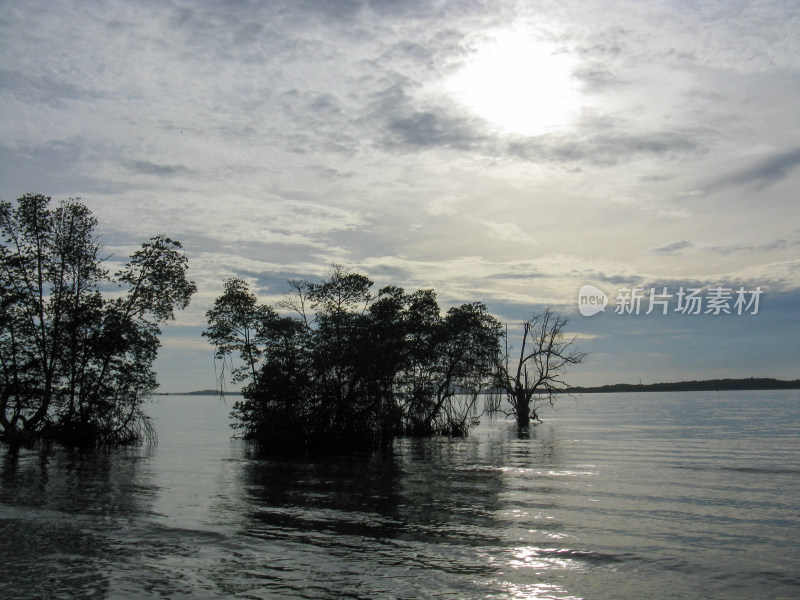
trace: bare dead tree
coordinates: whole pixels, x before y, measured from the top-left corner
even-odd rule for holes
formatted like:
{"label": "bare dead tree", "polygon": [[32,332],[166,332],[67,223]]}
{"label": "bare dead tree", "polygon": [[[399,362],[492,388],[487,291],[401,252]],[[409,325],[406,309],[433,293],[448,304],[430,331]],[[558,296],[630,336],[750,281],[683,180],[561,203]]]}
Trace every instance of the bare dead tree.
{"label": "bare dead tree", "polygon": [[288,282],[290,290],[285,293],[283,298],[277,302],[275,306],[279,309],[285,309],[296,313],[302,320],[306,328],[311,327],[307,315],[307,308],[309,307],[310,301],[308,296],[310,283],[304,280],[298,279],[290,279]]}
{"label": "bare dead tree", "polygon": [[562,379],[569,367],[581,363],[587,355],[574,349],[575,337],[567,338],[563,331],[569,319],[560,316],[548,308],[544,313],[536,314],[522,323],[523,330],[518,359],[511,358],[507,331],[505,337],[505,351],[500,353],[495,362],[495,392],[489,396],[488,412],[515,417],[520,428],[528,427],[532,419],[540,423],[538,411],[545,404],[554,405],[558,393],[568,392],[570,386]]}

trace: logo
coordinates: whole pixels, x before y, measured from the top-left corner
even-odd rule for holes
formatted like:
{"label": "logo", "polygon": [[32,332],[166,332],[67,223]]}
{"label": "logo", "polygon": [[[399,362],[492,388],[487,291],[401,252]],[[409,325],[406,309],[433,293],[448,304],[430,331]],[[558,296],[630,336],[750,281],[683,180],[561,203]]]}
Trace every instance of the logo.
{"label": "logo", "polygon": [[[618,288],[613,313],[617,315],[649,315],[653,313],[664,315],[676,313],[683,315],[759,315],[760,298],[764,292],[760,286],[750,289],[740,286],[738,288],[719,285],[708,289],[680,286],[675,293],[667,287],[624,287]],[[581,287],[578,294],[578,307],[581,315],[588,317],[604,311],[610,301],[608,295],[600,289],[592,285],[586,284]]]}
{"label": "logo", "polygon": [[587,284],[581,287],[578,294],[578,307],[581,315],[588,317],[604,311],[608,303],[608,297],[603,291],[592,285]]}

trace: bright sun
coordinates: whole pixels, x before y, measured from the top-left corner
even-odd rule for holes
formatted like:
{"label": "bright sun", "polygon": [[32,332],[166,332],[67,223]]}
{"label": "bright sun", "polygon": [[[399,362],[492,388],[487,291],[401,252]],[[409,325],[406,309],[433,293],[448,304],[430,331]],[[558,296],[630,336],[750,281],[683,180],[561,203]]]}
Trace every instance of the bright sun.
{"label": "bright sun", "polygon": [[514,33],[495,37],[492,41],[480,47],[466,65],[445,83],[448,92],[469,110],[505,132],[526,135],[539,135],[562,129],[574,120],[580,106],[580,94],[572,77],[575,61],[572,56],[551,45],[534,40],[520,33]]}

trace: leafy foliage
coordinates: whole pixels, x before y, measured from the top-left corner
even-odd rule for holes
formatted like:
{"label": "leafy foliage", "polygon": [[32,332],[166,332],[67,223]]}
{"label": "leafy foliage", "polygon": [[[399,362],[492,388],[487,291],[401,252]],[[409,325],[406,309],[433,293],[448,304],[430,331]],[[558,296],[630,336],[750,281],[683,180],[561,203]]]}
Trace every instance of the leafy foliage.
{"label": "leafy foliage", "polygon": [[[152,433],[150,422],[140,407],[158,384],[152,368],[159,346],[160,325],[174,318],[174,308],[185,309],[197,287],[185,277],[188,264],[180,243],[164,236],[153,237],[134,253],[123,269],[113,277],[103,268],[102,249],[94,233],[97,222],[85,205],[72,198],[51,209],[49,196],[28,194],[11,203],[0,203],[0,304],[2,308],[0,343],[0,366],[2,373],[0,400],[0,424],[2,439],[15,451],[21,444],[46,436],[70,444],[87,445],[135,442]],[[112,298],[102,295],[101,289],[117,282],[124,292]]]}
{"label": "leafy foliage", "polygon": [[408,294],[397,286],[388,286],[372,294],[372,280],[334,264],[327,279],[321,282],[290,281],[292,293],[276,306],[293,312],[293,316],[280,316],[274,308],[259,304],[242,279],[227,279],[224,291],[207,314],[209,326],[204,334],[214,344],[218,359],[229,360],[238,354],[233,380],[247,383],[242,400],[233,407],[237,425],[246,437],[260,442],[265,448],[274,450],[375,448],[388,445],[399,434],[425,435],[442,433],[465,435],[474,420],[476,395],[490,381],[495,356],[499,350],[500,325],[479,302],[452,308],[442,317],[434,291],[424,290]]}

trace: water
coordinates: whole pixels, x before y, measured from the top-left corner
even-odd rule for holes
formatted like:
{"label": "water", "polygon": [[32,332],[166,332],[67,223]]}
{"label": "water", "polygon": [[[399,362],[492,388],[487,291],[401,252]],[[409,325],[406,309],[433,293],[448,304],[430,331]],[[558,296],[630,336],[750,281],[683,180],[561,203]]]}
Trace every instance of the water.
{"label": "water", "polygon": [[800,395],[796,391],[593,395],[561,400],[527,439],[518,439],[510,423],[485,421],[470,439],[400,440],[393,454],[348,459],[260,460],[250,456],[244,444],[229,439],[228,406],[211,397],[164,397],[151,408],[159,433],[159,446],[83,454],[63,451],[29,452],[0,464],[0,598],[19,598],[593,598],[798,598],[800,587]]}

